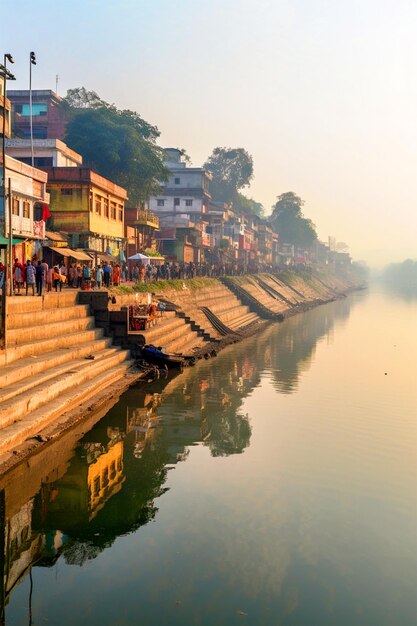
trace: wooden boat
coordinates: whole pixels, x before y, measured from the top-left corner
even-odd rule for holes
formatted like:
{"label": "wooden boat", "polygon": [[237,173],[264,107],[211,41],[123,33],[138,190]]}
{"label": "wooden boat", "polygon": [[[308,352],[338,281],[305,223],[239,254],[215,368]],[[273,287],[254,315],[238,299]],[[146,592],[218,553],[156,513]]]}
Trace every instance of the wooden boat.
{"label": "wooden boat", "polygon": [[152,363],[160,367],[167,366],[168,368],[183,367],[190,365],[194,365],[195,361],[195,357],[172,353],[167,353],[161,348],[150,344],[142,347],[141,351],[144,359],[150,363]]}

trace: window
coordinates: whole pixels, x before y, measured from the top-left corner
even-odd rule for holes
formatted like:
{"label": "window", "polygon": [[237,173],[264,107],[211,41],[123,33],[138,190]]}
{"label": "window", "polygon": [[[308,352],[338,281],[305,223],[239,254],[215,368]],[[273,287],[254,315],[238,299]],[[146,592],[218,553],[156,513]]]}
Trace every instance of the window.
{"label": "window", "polygon": [[179,177],[175,177],[177,178],[174,178],[174,183],[175,185],[179,185],[180,183],[181,182]]}
{"label": "window", "polygon": [[53,158],[51,157],[35,157],[34,160],[34,166],[37,167],[52,167],[53,165]]}
{"label": "window", "polygon": [[117,220],[116,219],[116,204],[115,202],[111,202],[110,205],[111,219]]}
{"label": "window", "polygon": [[97,196],[95,198],[95,213],[99,215],[101,215],[101,197]]}
{"label": "window", "polygon": [[28,201],[23,201],[23,217],[26,218],[30,218],[30,202]]}
{"label": "window", "polygon": [[[32,103],[32,116],[35,117],[39,116],[43,116],[47,114],[47,103]],[[28,104],[23,104],[15,106],[15,111],[26,117],[30,115],[30,103],[26,103]],[[18,106],[21,109],[18,112]]]}
{"label": "window", "polygon": [[160,207],[164,207],[165,203],[165,200],[159,199],[157,201],[157,206]]}
{"label": "window", "polygon": [[70,188],[61,188],[61,195],[72,195],[72,189]]}
{"label": "window", "polygon": [[119,212],[118,210],[119,217],[119,221],[123,222],[123,206],[121,205],[119,205]]}
{"label": "window", "polygon": [[179,206],[180,206],[180,198],[174,198],[174,207]]}
{"label": "window", "polygon": [[106,197],[104,200],[104,216],[107,218],[109,218],[109,201]]}
{"label": "window", "polygon": [[189,207],[193,206],[193,200],[191,199],[186,199],[185,203],[187,207]]}
{"label": "window", "polygon": [[17,198],[13,198],[12,207],[12,214],[15,215],[19,215],[19,199]]}

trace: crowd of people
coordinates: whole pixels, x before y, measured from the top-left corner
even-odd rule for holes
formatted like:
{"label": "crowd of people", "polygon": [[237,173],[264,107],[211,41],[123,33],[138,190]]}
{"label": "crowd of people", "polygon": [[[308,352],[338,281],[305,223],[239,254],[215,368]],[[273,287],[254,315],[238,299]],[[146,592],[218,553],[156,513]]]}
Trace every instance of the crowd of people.
{"label": "crowd of people", "polygon": [[111,265],[105,262],[93,268],[87,263],[82,264],[72,263],[68,266],[63,262],[50,267],[45,260],[33,261],[29,260],[23,265],[16,257],[13,267],[13,294],[18,295],[24,294],[42,296],[45,292],[56,291],[61,291],[63,286],[78,289],[88,289],[121,285],[122,271],[119,264]]}
{"label": "crowd of people", "polygon": [[16,258],[13,267],[13,292],[18,295],[23,294],[40,296],[44,293],[54,290],[58,293],[65,286],[76,289],[100,289],[119,285],[123,282],[144,283],[152,283],[162,280],[178,279],[182,280],[199,277],[217,277],[227,275],[238,275],[260,271],[270,271],[279,269],[270,267],[244,266],[232,263],[224,264],[214,264],[206,263],[196,264],[192,262],[186,263],[167,261],[161,264],[144,263],[140,261],[134,264],[109,263],[104,261],[94,267],[89,263],[78,263],[74,262],[67,265],[63,261],[50,267],[45,260],[29,260],[23,264]]}

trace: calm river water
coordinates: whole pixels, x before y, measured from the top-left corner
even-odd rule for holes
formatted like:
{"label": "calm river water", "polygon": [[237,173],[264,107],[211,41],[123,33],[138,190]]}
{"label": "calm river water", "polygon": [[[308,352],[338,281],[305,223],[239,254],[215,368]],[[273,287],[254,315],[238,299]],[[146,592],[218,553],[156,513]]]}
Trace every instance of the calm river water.
{"label": "calm river water", "polygon": [[4,529],[3,592],[5,625],[47,624],[55,626],[272,626],[413,626],[417,623],[416,592],[416,532],[417,300],[394,295],[376,287],[276,324],[164,384],[134,387],[78,442],[68,436],[1,481]]}

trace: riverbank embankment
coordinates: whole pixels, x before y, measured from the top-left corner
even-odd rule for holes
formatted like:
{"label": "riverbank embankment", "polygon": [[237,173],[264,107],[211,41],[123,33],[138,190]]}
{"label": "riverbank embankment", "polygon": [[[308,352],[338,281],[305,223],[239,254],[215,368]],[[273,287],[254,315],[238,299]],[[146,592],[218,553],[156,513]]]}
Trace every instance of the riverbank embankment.
{"label": "riverbank embankment", "polygon": [[[6,350],[0,353],[0,472],[6,470],[84,420],[87,414],[90,419],[98,418],[131,385],[144,375],[135,369],[134,357],[145,342],[162,346],[169,352],[179,352],[200,357],[215,352],[254,333],[271,320],[280,321],[291,315],[342,296],[348,291],[359,286],[354,276],[312,273],[284,272],[279,274],[261,274],[217,279],[205,278],[140,285],[136,288],[116,288],[109,291],[91,292],[66,291],[61,294],[48,294],[41,298],[21,297],[9,298],[7,314],[8,333]],[[165,303],[166,311],[145,330],[132,329],[129,309],[151,299]]]}

